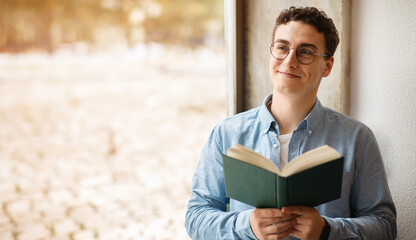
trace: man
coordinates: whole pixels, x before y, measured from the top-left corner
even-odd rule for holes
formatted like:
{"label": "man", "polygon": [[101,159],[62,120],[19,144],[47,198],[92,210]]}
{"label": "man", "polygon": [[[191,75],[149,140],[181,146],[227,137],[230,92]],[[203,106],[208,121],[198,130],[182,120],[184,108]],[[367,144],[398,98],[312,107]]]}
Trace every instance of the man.
{"label": "man", "polygon": [[[262,106],[228,118],[215,127],[202,151],[201,157],[194,175],[191,188],[192,193],[186,215],[186,227],[189,234],[193,239],[279,239],[285,238],[302,239],[393,239],[397,236],[396,211],[390,193],[380,152],[375,138],[370,129],[360,122],[322,106],[317,98],[317,93],[322,77],[326,77],[330,74],[334,61],[333,56],[339,41],[337,30],[325,13],[314,8],[291,8],[281,13],[277,19],[270,48],[271,53],[269,69],[274,93],[266,98]],[[226,197],[221,154],[237,143],[250,148],[272,160],[281,169],[288,161],[307,151],[326,144],[336,149],[345,158],[341,198],[313,208],[305,206],[290,206],[279,209],[258,209]]]}

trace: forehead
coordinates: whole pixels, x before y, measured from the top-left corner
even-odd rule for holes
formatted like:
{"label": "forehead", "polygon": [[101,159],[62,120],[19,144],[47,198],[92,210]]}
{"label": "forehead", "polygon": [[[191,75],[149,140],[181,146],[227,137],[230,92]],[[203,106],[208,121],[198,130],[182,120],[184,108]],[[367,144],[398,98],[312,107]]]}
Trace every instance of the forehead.
{"label": "forehead", "polygon": [[274,37],[274,41],[278,40],[284,40],[288,42],[291,47],[295,47],[304,44],[311,44],[315,46],[320,49],[325,49],[325,38],[323,33],[318,32],[314,26],[297,21],[291,21],[286,24],[280,25],[276,30]]}

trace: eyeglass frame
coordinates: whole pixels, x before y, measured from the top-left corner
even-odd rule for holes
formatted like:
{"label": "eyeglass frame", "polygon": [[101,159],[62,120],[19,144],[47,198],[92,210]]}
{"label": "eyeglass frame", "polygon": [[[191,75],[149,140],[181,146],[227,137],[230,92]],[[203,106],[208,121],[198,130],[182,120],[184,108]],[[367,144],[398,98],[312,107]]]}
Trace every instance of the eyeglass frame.
{"label": "eyeglass frame", "polygon": [[[286,43],[278,41],[277,41],[270,43],[270,50],[271,56],[278,60],[284,60],[289,54],[291,49],[292,50],[296,48],[290,48]],[[275,43],[280,43],[287,46],[289,50],[284,57],[280,59],[274,56],[273,53],[274,44],[277,44]],[[295,52],[296,56],[296,58],[300,64],[304,65],[308,65],[312,63],[313,63],[317,56],[330,57],[329,55],[325,54],[320,54],[316,52],[315,53],[313,58],[311,62],[307,63],[304,63],[299,60],[298,51],[296,51],[300,48],[298,47]],[[315,51],[314,49],[313,51]]]}

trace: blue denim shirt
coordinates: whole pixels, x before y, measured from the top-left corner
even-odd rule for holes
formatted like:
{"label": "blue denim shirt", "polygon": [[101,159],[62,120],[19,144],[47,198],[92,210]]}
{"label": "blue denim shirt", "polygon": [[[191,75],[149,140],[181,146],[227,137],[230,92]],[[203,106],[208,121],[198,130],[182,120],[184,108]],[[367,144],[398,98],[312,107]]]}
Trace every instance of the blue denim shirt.
{"label": "blue denim shirt", "polygon": [[[382,159],[375,137],[369,128],[363,124],[347,116],[323,107],[317,99],[314,107],[307,117],[299,124],[294,132],[289,144],[289,161],[307,151],[326,144],[334,148],[345,158],[341,198],[315,207],[331,226],[329,239],[395,239],[397,234],[396,217],[396,210],[389,189]],[[256,239],[250,227],[249,220],[253,207],[226,197],[221,154],[231,147],[238,143],[254,150],[270,159],[279,167],[280,159],[279,126],[267,108],[267,103],[271,101],[273,95],[269,95],[261,106],[228,118],[218,124],[213,130],[203,150],[192,180],[191,194],[186,215],[185,224],[189,235],[195,240],[210,239]],[[229,203],[229,211],[226,210]]]}

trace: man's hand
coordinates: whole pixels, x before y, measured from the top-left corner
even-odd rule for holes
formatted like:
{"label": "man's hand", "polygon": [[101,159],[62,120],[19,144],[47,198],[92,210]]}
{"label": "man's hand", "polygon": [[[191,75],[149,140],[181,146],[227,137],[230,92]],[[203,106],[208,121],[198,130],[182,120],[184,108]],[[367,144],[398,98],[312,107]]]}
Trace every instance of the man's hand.
{"label": "man's hand", "polygon": [[289,214],[283,214],[281,210],[277,209],[265,209],[255,208],[251,214],[249,219],[251,228],[256,237],[261,240],[276,240],[281,239],[289,235],[293,230],[294,225],[296,224],[295,215]]}
{"label": "man's hand", "polygon": [[320,215],[316,209],[310,207],[302,206],[292,206],[288,207],[284,207],[281,212],[285,215],[297,215],[296,219],[296,223],[293,227],[293,231],[289,234],[295,237],[299,238],[303,240],[319,240],[324,226],[325,222],[324,218]]}

